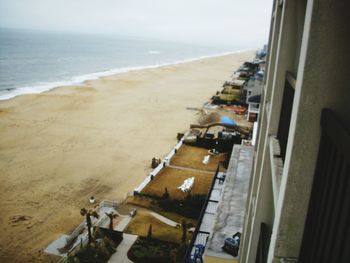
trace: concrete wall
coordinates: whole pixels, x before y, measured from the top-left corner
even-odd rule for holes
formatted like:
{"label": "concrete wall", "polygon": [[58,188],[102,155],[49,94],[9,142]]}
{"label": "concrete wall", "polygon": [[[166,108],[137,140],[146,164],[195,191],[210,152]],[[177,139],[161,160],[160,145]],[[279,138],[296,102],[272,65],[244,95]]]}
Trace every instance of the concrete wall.
{"label": "concrete wall", "polygon": [[264,161],[266,163],[264,156],[266,152],[266,144],[265,144],[267,133],[267,119],[266,110],[268,107],[266,101],[269,102],[269,91],[271,90],[272,76],[270,73],[275,71],[276,49],[278,42],[282,9],[279,4],[278,0],[273,1],[271,23],[269,41],[268,46],[267,63],[261,100],[262,104],[259,119],[258,143],[256,144],[254,162],[251,177],[246,209],[242,240],[240,252],[240,262],[254,262],[258,243],[260,227],[259,221],[261,221],[265,214],[259,212],[262,211],[256,208],[260,206],[257,204],[260,198],[259,193],[265,192],[265,189],[262,189],[262,185],[266,186],[265,180],[261,179]]}
{"label": "concrete wall", "polygon": [[347,85],[350,80],[350,74],[346,72],[349,68],[349,52],[350,44],[348,34],[348,20],[349,2],[317,0],[319,1],[308,1],[305,27],[299,62],[298,74],[286,157],[281,185],[281,194],[277,206],[276,216],[269,257],[269,262],[278,260],[285,257],[298,257],[302,238],[317,156],[320,137],[320,120],[322,108],[331,108],[345,121],[350,122],[350,107],[348,102],[350,98],[350,91]]}
{"label": "concrete wall", "polygon": [[[240,262],[255,262],[257,244],[261,222],[269,224],[272,228],[272,234],[269,253],[268,262],[279,262],[283,259],[297,259],[300,249],[319,145],[320,135],[320,118],[322,108],[331,108],[350,128],[350,74],[349,70],[350,54],[349,50],[350,46],[348,25],[350,5],[350,1],[322,0],[285,0],[283,1],[274,1],[274,14],[271,25],[267,73],[263,94],[263,103],[259,121],[259,134],[249,192],[246,213],[246,217],[240,254]],[[296,78],[296,86],[286,155],[280,185],[272,199],[273,191],[271,185],[271,177],[274,167],[271,157],[274,153],[269,144],[272,138],[277,132],[286,71],[291,72]]]}

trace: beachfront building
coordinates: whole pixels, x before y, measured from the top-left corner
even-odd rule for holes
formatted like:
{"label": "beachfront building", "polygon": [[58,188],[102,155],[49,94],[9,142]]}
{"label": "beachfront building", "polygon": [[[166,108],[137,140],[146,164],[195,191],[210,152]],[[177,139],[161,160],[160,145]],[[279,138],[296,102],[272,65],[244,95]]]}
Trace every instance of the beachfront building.
{"label": "beachfront building", "polygon": [[247,120],[250,121],[255,122],[258,118],[258,117],[260,106],[261,95],[263,83],[263,73],[258,74],[258,72],[256,75],[250,78],[244,88],[246,96],[246,104],[248,105],[247,116]]}
{"label": "beachfront building", "polygon": [[250,97],[247,102],[248,106],[247,115],[247,120],[251,122],[256,122],[258,118],[258,116],[260,109],[260,105],[261,95],[256,95]]}
{"label": "beachfront building", "polygon": [[274,0],[265,75],[261,100],[258,138],[254,150],[254,160],[250,180],[238,261],[243,263],[260,262],[298,262],[302,263],[323,262],[349,262],[350,256],[350,132],[350,97],[349,50],[350,44],[349,19],[350,1],[320,0]]}
{"label": "beachfront building", "polygon": [[260,95],[262,91],[263,81],[263,75],[257,75],[256,73],[256,75],[250,78],[244,88],[246,95],[246,102],[248,105],[250,97],[257,96],[255,95]]}
{"label": "beachfront building", "polygon": [[260,102],[263,83],[266,61],[265,62],[266,56],[266,45],[264,45],[263,49],[259,50],[256,54],[256,56],[253,64],[257,66],[255,74],[248,79],[243,87],[242,98],[244,101],[244,103],[248,105],[247,114],[247,120],[253,122],[257,122],[258,116],[260,109]]}

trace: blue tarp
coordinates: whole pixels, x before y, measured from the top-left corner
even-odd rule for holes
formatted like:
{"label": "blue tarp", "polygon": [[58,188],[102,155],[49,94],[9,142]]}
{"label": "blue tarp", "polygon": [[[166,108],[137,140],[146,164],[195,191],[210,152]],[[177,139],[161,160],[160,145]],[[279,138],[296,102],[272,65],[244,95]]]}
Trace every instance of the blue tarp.
{"label": "blue tarp", "polygon": [[220,120],[221,123],[224,124],[233,125],[237,125],[237,123],[233,120],[227,116],[222,116]]}

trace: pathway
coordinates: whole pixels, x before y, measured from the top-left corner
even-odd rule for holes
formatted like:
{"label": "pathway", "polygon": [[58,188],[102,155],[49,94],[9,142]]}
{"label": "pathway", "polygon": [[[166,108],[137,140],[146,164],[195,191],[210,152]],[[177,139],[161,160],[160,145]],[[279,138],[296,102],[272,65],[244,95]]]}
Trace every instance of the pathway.
{"label": "pathway", "polygon": [[135,235],[127,234],[123,233],[123,239],[122,241],[117,248],[117,250],[111,257],[107,263],[131,263],[133,262],[129,260],[127,256],[127,253],[130,248],[134,243],[138,237],[139,236]]}
{"label": "pathway", "polygon": [[214,171],[210,171],[197,169],[193,168],[178,166],[173,165],[169,165],[166,167],[173,168],[183,170],[198,172],[202,173],[213,174],[216,172]]}
{"label": "pathway", "polygon": [[175,227],[179,224],[178,223],[167,218],[157,213],[153,212],[149,212],[149,214],[150,214],[156,218],[164,223],[169,225],[173,227]]}
{"label": "pathway", "polygon": [[232,256],[222,251],[222,247],[227,237],[231,236],[237,232],[242,232],[247,195],[249,186],[250,174],[252,167],[252,162],[254,151],[252,147],[236,145],[235,144],[227,172],[221,199],[217,208],[215,215],[215,223],[211,232],[212,234],[209,239],[205,253],[205,256],[209,256],[219,258],[233,259]]}
{"label": "pathway", "polygon": [[119,225],[118,223],[115,227],[114,225],[114,230],[118,231],[123,232],[126,227],[129,223],[131,221],[132,217],[128,216],[124,216],[119,223]]}

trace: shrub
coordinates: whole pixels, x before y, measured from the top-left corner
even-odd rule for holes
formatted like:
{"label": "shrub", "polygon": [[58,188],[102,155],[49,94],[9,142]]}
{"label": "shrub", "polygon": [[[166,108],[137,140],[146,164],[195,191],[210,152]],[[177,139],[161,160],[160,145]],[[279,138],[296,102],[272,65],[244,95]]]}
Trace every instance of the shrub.
{"label": "shrub", "polygon": [[113,254],[116,250],[114,244],[114,242],[110,239],[106,237],[104,237],[103,242],[104,247],[108,250],[110,254]]}
{"label": "shrub", "polygon": [[97,246],[95,252],[94,257],[96,261],[97,262],[105,262],[110,258],[111,254],[106,247],[102,244],[99,246]]}
{"label": "shrub", "polygon": [[149,227],[147,236],[147,240],[150,241],[152,238],[152,224],[150,224]]}
{"label": "shrub", "polygon": [[74,252],[69,255],[65,261],[67,263],[104,263],[108,261],[112,254],[116,251],[115,247],[115,243],[107,237],[102,238],[104,239],[99,239],[95,242],[97,243],[92,243],[82,246],[79,248]]}
{"label": "shrub", "polygon": [[[128,251],[128,255],[129,259],[135,262],[150,263],[163,263],[174,262],[173,257],[174,259],[174,254],[177,255],[176,251],[177,251],[178,247],[180,246],[174,243],[166,242],[154,239],[150,240],[140,237]],[[180,262],[182,261],[177,261]]]}
{"label": "shrub", "polygon": [[182,244],[177,250],[177,256],[176,258],[177,262],[182,262],[183,260],[188,247],[186,244]]}
{"label": "shrub", "polygon": [[206,196],[207,195],[189,195],[183,200],[163,199],[158,202],[159,206],[166,211],[178,213],[179,214],[189,218],[196,219],[199,217],[202,208],[205,202]]}

